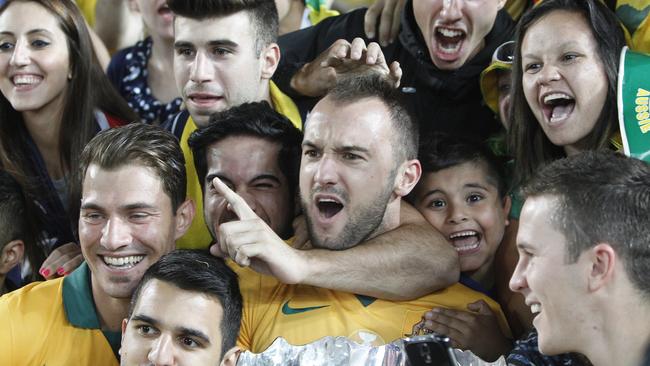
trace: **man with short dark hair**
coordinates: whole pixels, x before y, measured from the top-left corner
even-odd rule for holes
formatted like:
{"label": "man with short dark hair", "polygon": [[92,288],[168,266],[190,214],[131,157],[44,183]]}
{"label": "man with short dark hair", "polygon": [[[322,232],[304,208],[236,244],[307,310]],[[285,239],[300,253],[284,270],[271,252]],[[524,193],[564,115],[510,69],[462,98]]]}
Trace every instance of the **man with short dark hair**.
{"label": "man with short dark hair", "polygon": [[[342,82],[316,106],[310,115],[302,145],[302,157],[300,173],[300,199],[314,250],[300,251],[290,248],[250,206],[216,176],[206,186],[226,202],[239,220],[224,222],[214,228],[220,248],[238,262],[250,266],[257,271],[275,276],[281,283],[269,276],[247,274],[239,277],[245,307],[239,344],[256,353],[267,348],[276,337],[282,336],[292,344],[304,344],[325,336],[347,336],[359,342],[374,345],[383,344],[417,331],[416,326],[425,312],[435,305],[463,309],[468,303],[482,298],[491,305],[496,313],[500,313],[497,303],[457,283],[442,291],[408,301],[389,301],[377,297],[394,281],[403,287],[410,287],[408,277],[424,270],[422,264],[429,260],[410,253],[397,253],[391,258],[373,248],[371,241],[399,226],[402,213],[401,200],[413,187],[420,176],[420,166],[416,158],[418,135],[411,119],[397,100],[394,88],[381,77],[367,77]],[[314,258],[320,255],[344,264],[337,267],[329,266]],[[397,268],[394,262],[409,259]],[[501,325],[508,328],[501,313]],[[349,258],[364,258],[355,262]]]}
{"label": "man with short dark hair", "polygon": [[80,158],[79,174],[82,191],[79,231],[80,245],[85,262],[69,275],[62,278],[31,284],[0,298],[0,318],[7,322],[0,330],[0,343],[7,347],[0,355],[0,363],[9,365],[34,364],[117,365],[121,323],[127,315],[131,296],[146,269],[162,256],[175,248],[175,240],[184,233],[192,219],[194,208],[191,200],[185,200],[185,167],[182,153],[174,136],[158,127],[141,124],[132,124],[127,126],[103,131],[93,138],[84,149]]}
{"label": "man with short dark hair", "polygon": [[535,317],[533,323],[539,334],[539,350],[544,354],[553,355],[565,352],[578,352],[583,354],[595,365],[640,365],[650,339],[650,231],[647,226],[650,221],[650,167],[647,163],[612,152],[595,152],[591,151],[556,161],[543,168],[523,189],[526,199],[521,215],[517,240],[519,259],[509,287],[522,294]]}
{"label": "man with short dark hair", "polygon": [[128,317],[122,321],[121,366],[148,364],[163,365],[182,364],[202,366],[215,365],[235,365],[239,350],[235,345],[240,326],[242,301],[235,273],[220,259],[211,256],[208,252],[189,250],[178,250],[165,255],[157,262],[147,269],[133,295]]}
{"label": "man with short dark hair", "polygon": [[174,27],[174,72],[177,86],[187,110],[177,115],[166,127],[179,138],[187,166],[187,195],[195,201],[197,214],[187,234],[178,241],[178,248],[206,249],[212,240],[203,220],[203,199],[193,160],[192,152],[187,143],[190,134],[199,127],[208,126],[210,114],[247,102],[265,101],[271,104],[274,110],[288,117],[297,128],[302,128],[301,118],[293,101],[279,90],[271,80],[280,58],[280,50],[276,43],[278,31],[278,15],[274,0],[198,0],[194,1],[171,0],[167,3],[175,14]]}

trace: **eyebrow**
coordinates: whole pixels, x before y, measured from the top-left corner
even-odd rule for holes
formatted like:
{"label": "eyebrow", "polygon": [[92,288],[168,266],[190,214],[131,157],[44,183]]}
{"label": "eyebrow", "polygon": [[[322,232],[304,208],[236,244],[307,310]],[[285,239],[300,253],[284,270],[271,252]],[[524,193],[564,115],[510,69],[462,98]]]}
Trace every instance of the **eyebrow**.
{"label": "eyebrow", "polygon": [[277,183],[277,184],[281,184],[279,178],[274,175],[270,174],[266,173],[268,174],[261,174],[253,178],[250,182],[250,183],[254,182],[258,180],[262,180],[266,179],[271,180]]}
{"label": "eyebrow", "polygon": [[239,45],[235,42],[230,40],[224,39],[219,39],[217,40],[212,40],[207,43],[207,45],[211,47],[220,46],[225,46],[233,48],[237,48],[238,46]]}
{"label": "eyebrow", "polygon": [[482,189],[487,191],[489,189],[483,185],[479,183],[466,183],[468,184],[464,184],[463,187],[470,188],[477,188]]}
{"label": "eyebrow", "polygon": [[362,147],[354,145],[345,145],[335,148],[336,151],[343,152],[360,152],[368,154],[369,153],[369,149]]}
{"label": "eyebrow", "polygon": [[210,184],[214,179],[214,178],[218,178],[227,185],[228,183],[232,184],[232,181],[221,173],[217,172],[218,173],[212,173],[207,175],[206,178],[206,183]]}
{"label": "eyebrow", "polygon": [[[204,333],[198,330],[190,328],[184,327],[175,327],[174,330],[175,332],[185,336],[190,336],[198,338],[203,342],[206,346],[210,344],[210,338]],[[152,325],[159,328],[159,321],[149,316],[142,314],[136,314],[131,317],[131,321],[138,321],[147,323]]]}
{"label": "eyebrow", "polygon": [[[579,45],[579,43],[573,40],[570,40],[555,46],[561,49],[562,49],[566,48],[570,46]],[[522,54],[522,58],[535,58],[539,57],[538,55],[530,53],[525,53],[527,54]]]}
{"label": "eyebrow", "polygon": [[[51,34],[53,33],[46,29],[36,28],[38,29],[32,29],[25,34],[30,35],[38,33],[44,33]],[[0,35],[9,35],[14,36],[14,33],[12,32],[6,31],[2,31],[1,33],[0,31]]]}
{"label": "eyebrow", "polygon": [[[149,209],[156,209],[158,208],[148,203],[140,202],[129,204],[119,207],[122,209],[126,210]],[[103,207],[95,203],[89,202],[90,203],[85,203],[81,205],[80,209],[91,210],[96,210],[100,211],[103,210]]]}

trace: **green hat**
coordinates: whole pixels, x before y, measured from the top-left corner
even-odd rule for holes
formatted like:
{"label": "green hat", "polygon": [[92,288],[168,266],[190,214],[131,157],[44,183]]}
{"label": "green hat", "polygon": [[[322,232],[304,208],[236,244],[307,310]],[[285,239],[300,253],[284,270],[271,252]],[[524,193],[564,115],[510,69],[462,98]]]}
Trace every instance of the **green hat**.
{"label": "green hat", "polygon": [[625,154],[638,159],[650,162],[650,55],[634,52],[625,47],[621,53],[618,80],[618,102],[619,126]]}
{"label": "green hat", "polygon": [[493,112],[498,115],[499,114],[498,99],[499,95],[498,84],[498,70],[511,70],[514,50],[514,41],[508,41],[497,47],[493,54],[491,64],[480,74],[480,86],[484,101]]}
{"label": "green hat", "polygon": [[483,97],[486,104],[495,114],[499,114],[498,97],[499,97],[498,82],[498,70],[511,70],[512,65],[501,61],[493,61],[488,67],[481,72],[480,79],[480,86]]}

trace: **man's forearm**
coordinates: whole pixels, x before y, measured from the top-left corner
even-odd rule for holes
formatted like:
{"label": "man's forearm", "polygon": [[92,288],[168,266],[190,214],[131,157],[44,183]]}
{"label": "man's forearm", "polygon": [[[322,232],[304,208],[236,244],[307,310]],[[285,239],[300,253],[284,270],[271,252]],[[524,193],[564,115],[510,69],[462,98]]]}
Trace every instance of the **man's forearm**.
{"label": "man's forearm", "polygon": [[306,262],[307,273],[300,283],[391,300],[407,300],[417,298],[448,286],[458,281],[459,275],[459,264],[457,254],[440,233],[425,221],[411,206],[402,209],[402,224],[397,228],[376,237],[358,246],[342,251],[335,251],[315,249],[301,252]]}

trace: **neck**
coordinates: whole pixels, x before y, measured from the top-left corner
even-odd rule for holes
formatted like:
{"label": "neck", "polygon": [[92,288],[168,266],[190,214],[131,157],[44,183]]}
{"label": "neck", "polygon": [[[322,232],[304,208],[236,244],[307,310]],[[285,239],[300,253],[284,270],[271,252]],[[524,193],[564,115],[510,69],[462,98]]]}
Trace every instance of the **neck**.
{"label": "neck", "polygon": [[156,35],[152,35],[152,50],[150,59],[149,64],[153,62],[159,64],[163,64],[166,66],[166,70],[172,70],[173,62],[173,51],[174,53],[173,39],[174,38],[170,39]]}
{"label": "neck", "polygon": [[562,149],[564,149],[566,156],[572,156],[577,154],[583,151],[583,150],[575,146],[571,145],[567,145]]}
{"label": "neck", "polygon": [[286,16],[281,19],[279,25],[279,33],[280,35],[292,32],[300,29],[303,15],[305,8],[304,2],[300,1],[290,0],[290,8]]}
{"label": "neck", "polygon": [[648,326],[650,322],[650,305],[637,295],[630,294],[629,298],[610,306],[609,311],[599,307],[599,317],[603,321],[594,328],[598,334],[593,337],[584,353],[595,366],[616,365],[640,365],[650,342],[650,330]]}
{"label": "neck", "polygon": [[481,267],[474,271],[466,273],[471,279],[477,282],[486,290],[490,290],[494,285],[495,280],[494,269],[494,265],[493,260],[483,264]]}
{"label": "neck", "polygon": [[8,288],[7,290],[5,279],[6,281],[6,275],[2,274],[0,276],[0,296],[4,295],[4,294],[8,293]]}
{"label": "neck", "polygon": [[130,298],[118,298],[112,297],[102,291],[91,273],[91,282],[93,297],[99,321],[100,321],[101,329],[112,331],[121,331],[121,321],[128,316],[128,310],[130,302]]}
{"label": "neck", "polygon": [[55,100],[38,110],[32,111],[26,111],[22,113],[23,119],[26,127],[32,139],[40,152],[49,175],[53,179],[61,179],[64,175],[64,168],[61,163],[60,154],[59,138],[62,118],[62,105]]}
{"label": "neck", "polygon": [[400,225],[400,211],[401,197],[397,197],[396,199],[392,199],[387,205],[381,224],[379,226],[366,240],[371,239],[386,232],[390,231],[396,228]]}

